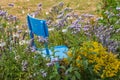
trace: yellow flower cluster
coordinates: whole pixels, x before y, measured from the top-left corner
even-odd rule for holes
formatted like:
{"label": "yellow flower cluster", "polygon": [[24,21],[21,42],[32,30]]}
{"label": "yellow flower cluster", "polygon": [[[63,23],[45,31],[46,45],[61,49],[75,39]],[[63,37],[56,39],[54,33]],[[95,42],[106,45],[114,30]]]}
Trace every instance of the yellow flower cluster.
{"label": "yellow flower cluster", "polygon": [[[83,57],[87,59],[88,60],[88,64],[91,65],[95,66],[94,67],[93,72],[94,70],[95,74],[99,74],[101,78],[110,78],[116,76],[119,71],[120,73],[120,61],[115,54],[111,53],[112,52],[107,52],[105,48],[99,43],[98,42],[88,41],[89,42],[84,42],[80,48],[75,54],[76,58],[75,57],[76,63],[75,65],[78,67],[84,66],[81,64],[80,63],[83,59]],[[74,55],[70,52],[68,52],[68,56],[71,57]]]}

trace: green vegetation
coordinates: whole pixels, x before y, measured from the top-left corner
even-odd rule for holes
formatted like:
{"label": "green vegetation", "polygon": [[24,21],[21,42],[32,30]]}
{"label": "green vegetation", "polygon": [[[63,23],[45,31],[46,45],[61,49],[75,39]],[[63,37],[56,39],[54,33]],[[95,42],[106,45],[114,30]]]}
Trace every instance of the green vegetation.
{"label": "green vegetation", "polygon": [[[0,80],[120,80],[120,25],[119,27],[120,21],[120,4],[119,0],[103,0],[99,1],[93,0],[55,0],[12,0],[6,1],[8,0],[2,0],[0,3]],[[66,45],[69,49],[67,53],[68,57],[60,60],[55,55],[53,60],[51,60],[47,57],[43,57],[42,52],[38,50],[33,46],[31,46],[32,42],[32,39],[30,39],[28,28],[26,21],[26,17],[28,13],[36,18],[45,19],[47,23],[49,31],[49,36],[48,40],[49,48],[58,45]],[[36,44],[36,46],[43,49],[43,44],[46,37],[43,41],[36,35],[34,39]],[[53,51],[54,54],[54,50]]]}

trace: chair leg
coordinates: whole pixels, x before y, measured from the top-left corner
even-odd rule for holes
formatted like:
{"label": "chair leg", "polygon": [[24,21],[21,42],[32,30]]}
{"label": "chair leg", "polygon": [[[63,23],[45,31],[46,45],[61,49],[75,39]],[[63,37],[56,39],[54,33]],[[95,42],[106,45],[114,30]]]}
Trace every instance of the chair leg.
{"label": "chair leg", "polygon": [[46,43],[44,44],[46,51],[46,52],[49,57],[50,53],[48,48],[48,44]]}

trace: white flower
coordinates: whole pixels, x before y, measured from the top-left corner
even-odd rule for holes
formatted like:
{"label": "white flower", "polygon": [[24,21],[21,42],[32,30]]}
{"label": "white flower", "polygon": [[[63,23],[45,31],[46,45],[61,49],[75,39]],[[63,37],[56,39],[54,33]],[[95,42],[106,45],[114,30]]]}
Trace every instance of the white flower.
{"label": "white flower", "polygon": [[27,30],[24,32],[28,33],[31,31]]}
{"label": "white flower", "polygon": [[63,29],[62,31],[63,33],[67,32],[67,29]]}
{"label": "white flower", "polygon": [[0,43],[0,47],[4,47],[6,44],[7,43],[4,42]]}
{"label": "white flower", "polygon": [[21,45],[28,44],[30,42],[26,40],[22,40],[18,43]]}
{"label": "white flower", "polygon": [[54,28],[50,28],[47,30],[52,31],[54,30]]}
{"label": "white flower", "polygon": [[52,62],[50,63],[45,64],[49,67],[54,65]]}
{"label": "white flower", "polygon": [[50,14],[48,13],[50,12],[46,12],[46,15]]}
{"label": "white flower", "polygon": [[17,28],[19,28],[18,24],[16,27]]}
{"label": "white flower", "polygon": [[28,64],[27,60],[23,60],[22,63],[23,66],[27,66]]}
{"label": "white flower", "polygon": [[41,73],[43,77],[46,77],[47,76],[47,72],[43,71],[45,70],[40,70]]}
{"label": "white flower", "polygon": [[15,56],[15,60],[16,60],[20,59],[20,55],[16,55],[18,56]]}
{"label": "white flower", "polygon": [[116,10],[120,10],[120,7],[116,7]]}
{"label": "white flower", "polygon": [[59,23],[59,20],[56,20],[56,23]]}
{"label": "white flower", "polygon": [[19,34],[15,33],[17,34],[13,34],[13,37],[15,37],[19,38]]}
{"label": "white flower", "polygon": [[22,14],[26,13],[24,12],[26,11],[22,10]]}
{"label": "white flower", "polygon": [[67,20],[72,20],[74,18],[71,16],[67,18],[69,19]]}
{"label": "white flower", "polygon": [[54,58],[50,61],[53,62],[58,62],[60,60],[57,58],[58,57]]}

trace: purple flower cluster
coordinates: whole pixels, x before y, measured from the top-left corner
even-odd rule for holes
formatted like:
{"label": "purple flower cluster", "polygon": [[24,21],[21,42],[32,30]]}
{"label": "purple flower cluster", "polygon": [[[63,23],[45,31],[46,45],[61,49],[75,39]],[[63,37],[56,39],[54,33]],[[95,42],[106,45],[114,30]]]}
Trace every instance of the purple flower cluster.
{"label": "purple flower cluster", "polygon": [[14,22],[12,21],[17,22],[18,18],[17,17],[13,15],[9,15],[6,11],[2,10],[0,10],[0,17],[1,17],[10,22]]}
{"label": "purple flower cluster", "polygon": [[39,10],[37,10],[35,11],[29,15],[33,16],[31,17],[35,17],[39,15]]}
{"label": "purple flower cluster", "polygon": [[47,43],[48,42],[48,38],[43,38],[42,36],[38,36],[38,41],[42,43]]}
{"label": "purple flower cluster", "polygon": [[37,9],[29,15],[33,16],[31,17],[38,17],[36,16],[40,15],[40,13],[42,9],[42,4],[40,2],[37,6]]}
{"label": "purple flower cluster", "polygon": [[30,38],[29,45],[28,47],[31,52],[35,52],[36,50],[36,48],[34,44],[34,38],[32,38],[31,40]]}
{"label": "purple flower cluster", "polygon": [[9,15],[7,18],[8,21],[17,21],[17,17],[12,15]]}
{"label": "purple flower cluster", "polygon": [[6,11],[0,10],[0,16],[4,17],[5,16],[7,15]]}
{"label": "purple flower cluster", "polygon": [[58,5],[59,7],[63,7],[64,5],[63,1],[62,3],[61,1]]}
{"label": "purple flower cluster", "polygon": [[115,7],[117,8],[115,9],[120,11],[120,7]]}
{"label": "purple flower cluster", "polygon": [[32,46],[31,48],[30,46],[31,52],[35,52],[36,51],[36,47],[34,46]]}
{"label": "purple flower cluster", "polygon": [[108,48],[108,51],[116,52],[116,51],[120,45],[120,42],[119,41],[111,40],[111,34],[114,34],[115,32],[115,28],[114,30],[113,26],[108,27],[110,26],[106,26],[100,25],[102,26],[95,27],[93,31],[99,40],[104,46]]}
{"label": "purple flower cluster", "polygon": [[57,62],[60,60],[57,58],[53,58],[50,63],[45,64],[49,67],[52,66]]}
{"label": "purple flower cluster", "polygon": [[40,3],[39,2],[38,7],[42,7],[42,4]]}
{"label": "purple flower cluster", "polygon": [[89,19],[95,16],[92,15],[90,14],[85,14],[80,16],[78,16],[80,17],[76,16],[77,19],[69,26],[67,27],[71,30],[73,31],[71,32],[75,34],[81,31],[85,31],[83,32],[88,36],[90,36],[90,31],[91,33],[92,26]]}
{"label": "purple flower cluster", "polygon": [[64,5],[63,4],[62,2],[60,3],[59,4],[52,7],[50,12],[49,13],[51,14],[47,15],[47,22],[48,26],[53,27],[58,30],[64,29],[68,29],[72,31],[72,33],[77,33],[81,31],[81,30],[85,31],[85,34],[88,35],[89,35],[89,34],[88,30],[93,26],[90,24],[90,18],[92,18],[95,16],[91,14],[83,14],[80,16],[77,14],[73,12],[72,11],[74,10],[68,7],[64,7],[66,8],[60,7],[58,6],[62,4],[62,6]]}
{"label": "purple flower cluster", "polygon": [[14,3],[9,3],[8,6],[13,7],[14,7]]}
{"label": "purple flower cluster", "polygon": [[43,70],[41,71],[42,77],[46,77],[47,76],[47,72],[46,72]]}
{"label": "purple flower cluster", "polygon": [[79,18],[71,24],[72,25],[67,28],[72,29],[72,33],[75,33],[80,32],[81,24],[79,24],[80,20],[80,18]]}
{"label": "purple flower cluster", "polygon": [[72,9],[68,7],[63,8],[64,4],[65,3],[61,2],[59,4],[52,7],[48,15],[46,15],[47,17],[47,22],[48,26],[52,26],[56,28],[58,30],[59,30],[63,27],[69,25],[68,20],[69,17],[72,16],[71,11],[72,13]]}

